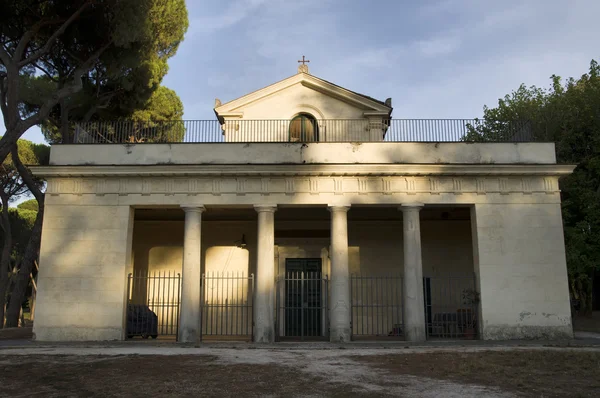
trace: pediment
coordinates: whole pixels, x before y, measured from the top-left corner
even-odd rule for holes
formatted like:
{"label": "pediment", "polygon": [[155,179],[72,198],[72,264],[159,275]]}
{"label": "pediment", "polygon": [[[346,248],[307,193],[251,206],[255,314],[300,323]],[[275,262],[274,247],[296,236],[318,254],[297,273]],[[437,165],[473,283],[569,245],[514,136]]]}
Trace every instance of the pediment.
{"label": "pediment", "polygon": [[[217,103],[214,110],[218,117],[243,117],[245,109],[250,107],[259,102],[276,98],[276,96],[283,96],[286,92],[303,87],[361,110],[365,116],[370,115],[390,116],[392,107],[386,103],[344,88],[327,81],[306,73],[299,73],[288,78],[223,104]],[[334,114],[333,118],[337,118]]]}

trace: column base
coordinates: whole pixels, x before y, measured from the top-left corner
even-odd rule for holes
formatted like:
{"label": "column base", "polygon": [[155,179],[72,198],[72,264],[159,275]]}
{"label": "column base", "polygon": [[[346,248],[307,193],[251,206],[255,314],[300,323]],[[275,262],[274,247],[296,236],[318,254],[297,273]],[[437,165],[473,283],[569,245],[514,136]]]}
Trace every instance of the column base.
{"label": "column base", "polygon": [[427,339],[425,326],[413,326],[405,325],[404,332],[405,340],[411,342],[425,342]]}
{"label": "column base", "polygon": [[200,341],[200,337],[198,331],[195,329],[187,328],[189,329],[183,328],[179,330],[178,343],[199,343]]}
{"label": "column base", "polygon": [[352,334],[350,329],[349,328],[345,328],[333,329],[333,327],[330,331],[330,342],[333,343],[347,343],[352,341]]}
{"label": "column base", "polygon": [[274,329],[268,328],[262,328],[261,330],[255,329],[254,332],[253,341],[256,343],[273,343],[275,342],[274,333]]}

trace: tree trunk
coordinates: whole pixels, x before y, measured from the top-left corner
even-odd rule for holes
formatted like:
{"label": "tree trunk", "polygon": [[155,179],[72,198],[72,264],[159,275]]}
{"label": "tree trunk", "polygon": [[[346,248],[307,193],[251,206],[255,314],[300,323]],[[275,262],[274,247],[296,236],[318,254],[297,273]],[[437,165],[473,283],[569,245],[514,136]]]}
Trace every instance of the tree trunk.
{"label": "tree trunk", "polygon": [[60,111],[60,124],[59,129],[61,133],[62,143],[64,144],[68,144],[72,143],[69,127],[69,109],[64,98],[59,101]]}
{"label": "tree trunk", "polygon": [[0,197],[2,202],[2,211],[0,217],[0,223],[3,233],[3,242],[0,260],[0,329],[3,328],[4,321],[6,297],[9,281],[10,258],[11,252],[12,240],[12,236],[9,215],[9,210],[8,197],[5,195],[0,193]]}
{"label": "tree trunk", "polygon": [[31,235],[29,239],[19,273],[18,273],[7,312],[7,317],[6,324],[15,327],[18,325],[19,315],[29,281],[29,276],[38,257],[41,238],[41,233],[44,210],[44,196],[30,171],[22,163],[19,157],[16,145],[12,151],[12,155],[13,161],[21,177],[38,202],[38,211]]}
{"label": "tree trunk", "polygon": [[6,327],[18,327],[20,313],[30,279],[30,275],[39,255],[43,216],[43,198],[41,204],[38,199],[39,208],[30,237],[25,252],[20,269],[17,274],[10,300],[6,313]]}

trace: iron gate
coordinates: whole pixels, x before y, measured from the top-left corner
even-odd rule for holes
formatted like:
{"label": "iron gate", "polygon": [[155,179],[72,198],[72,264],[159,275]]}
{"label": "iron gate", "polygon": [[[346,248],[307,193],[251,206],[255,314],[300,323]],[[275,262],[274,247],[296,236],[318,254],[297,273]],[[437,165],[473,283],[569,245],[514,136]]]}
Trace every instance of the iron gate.
{"label": "iron gate", "polygon": [[372,275],[352,274],[351,281],[352,335],[356,338],[403,338],[402,288],[403,284],[402,277],[398,275]]}
{"label": "iron gate", "polygon": [[479,295],[476,291],[475,274],[452,275],[424,277],[424,294],[426,327],[427,337],[450,338],[475,338],[477,334],[477,314]]}
{"label": "iron gate", "polygon": [[137,336],[157,338],[159,336],[177,336],[178,332],[181,290],[181,274],[169,271],[148,273],[144,271],[128,275],[127,292],[128,301],[126,319],[126,334],[128,338]]}
{"label": "iron gate", "polygon": [[202,338],[231,339],[242,339],[251,341],[253,337],[253,308],[254,286],[254,274],[246,275],[241,272],[214,272],[202,275],[201,320],[201,332]]}
{"label": "iron gate", "polygon": [[276,336],[277,340],[287,339],[327,339],[329,334],[328,293],[328,277],[320,272],[288,272],[276,279]]}

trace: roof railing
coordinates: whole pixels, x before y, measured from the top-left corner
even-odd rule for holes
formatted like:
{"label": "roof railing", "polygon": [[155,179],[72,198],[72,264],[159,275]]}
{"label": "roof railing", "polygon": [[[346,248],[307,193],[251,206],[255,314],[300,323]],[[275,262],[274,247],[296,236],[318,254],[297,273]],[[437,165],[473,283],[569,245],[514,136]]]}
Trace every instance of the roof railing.
{"label": "roof railing", "polygon": [[217,120],[182,120],[151,122],[144,122],[129,120],[74,123],[72,127],[73,140],[74,144],[127,144],[150,143],[216,143],[239,142],[455,142],[468,141],[509,142],[525,142],[534,140],[529,122],[516,122],[495,126],[494,131],[488,131],[488,127],[480,119],[392,119],[375,121],[366,119],[276,120],[240,120],[227,120],[222,124]]}

